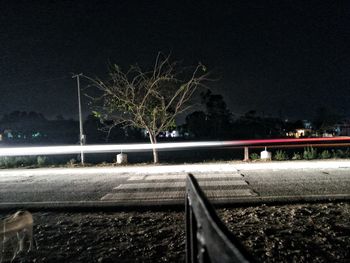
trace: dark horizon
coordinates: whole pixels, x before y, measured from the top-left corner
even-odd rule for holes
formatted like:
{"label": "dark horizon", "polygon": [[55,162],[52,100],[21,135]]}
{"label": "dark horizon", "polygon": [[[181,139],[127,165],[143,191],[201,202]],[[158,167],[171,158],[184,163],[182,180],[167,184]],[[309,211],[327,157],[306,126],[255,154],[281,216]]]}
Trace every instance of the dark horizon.
{"label": "dark horizon", "polygon": [[[349,118],[350,114],[348,89],[350,82],[348,71],[350,64],[350,3],[346,1],[329,2],[321,1],[281,1],[277,3],[272,1],[206,1],[194,2],[182,1],[152,2],[148,3],[132,1],[121,3],[114,1],[96,1],[52,2],[40,1],[33,3],[22,1],[1,4],[0,46],[2,53],[0,57],[0,74],[2,81],[0,85],[0,115],[16,110],[42,112],[48,119],[60,114],[68,118],[78,118],[76,82],[71,73],[83,73],[90,76],[106,74],[108,62],[119,64],[125,68],[130,64],[151,65],[159,51],[172,54],[173,59],[182,60],[184,65],[194,65],[200,61],[220,80],[209,84],[214,93],[222,94],[231,112],[237,116],[253,109],[262,114],[293,119],[312,119],[317,108],[324,107]],[[89,111],[85,100],[84,105],[85,116]]]}

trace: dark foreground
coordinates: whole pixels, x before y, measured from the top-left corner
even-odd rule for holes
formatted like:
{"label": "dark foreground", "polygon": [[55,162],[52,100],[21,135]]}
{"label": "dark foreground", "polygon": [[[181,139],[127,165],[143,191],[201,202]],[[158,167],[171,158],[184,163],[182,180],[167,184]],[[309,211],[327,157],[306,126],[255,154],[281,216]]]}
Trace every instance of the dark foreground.
{"label": "dark foreground", "polygon": [[[185,238],[184,213],[171,211],[161,212],[149,211],[137,212],[56,213],[52,212],[34,213],[34,237],[38,248],[27,254],[20,255],[15,262],[159,262],[185,262]],[[350,262],[350,203],[326,203],[322,204],[289,205],[281,206],[265,206],[242,208],[218,209],[219,215],[232,232],[238,237],[259,262]]]}

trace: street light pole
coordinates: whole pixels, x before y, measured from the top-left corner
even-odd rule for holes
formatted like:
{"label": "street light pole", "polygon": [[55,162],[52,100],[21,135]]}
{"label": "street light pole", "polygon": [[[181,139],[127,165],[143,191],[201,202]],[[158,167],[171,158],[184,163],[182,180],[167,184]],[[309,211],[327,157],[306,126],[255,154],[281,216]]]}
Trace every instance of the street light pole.
{"label": "street light pole", "polygon": [[[81,146],[83,146],[85,137],[83,133],[82,113],[81,107],[81,103],[80,86],[80,78],[79,78],[82,74],[81,72],[80,74],[76,74],[71,77],[73,78],[77,78],[77,82],[78,96],[79,114],[79,121],[80,137],[79,135],[80,141],[80,146]],[[83,148],[81,147],[81,164],[84,165],[84,155]]]}

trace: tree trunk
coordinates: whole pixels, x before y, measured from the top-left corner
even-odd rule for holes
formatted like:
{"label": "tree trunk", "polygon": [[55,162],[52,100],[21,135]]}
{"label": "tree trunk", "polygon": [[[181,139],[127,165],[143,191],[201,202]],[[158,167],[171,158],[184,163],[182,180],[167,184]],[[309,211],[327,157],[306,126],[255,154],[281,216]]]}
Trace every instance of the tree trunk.
{"label": "tree trunk", "polygon": [[[153,155],[154,163],[159,163],[159,158],[157,149],[154,147],[153,148]],[[157,142],[156,136],[150,133],[149,132],[149,137],[152,144],[154,146],[158,143]]]}

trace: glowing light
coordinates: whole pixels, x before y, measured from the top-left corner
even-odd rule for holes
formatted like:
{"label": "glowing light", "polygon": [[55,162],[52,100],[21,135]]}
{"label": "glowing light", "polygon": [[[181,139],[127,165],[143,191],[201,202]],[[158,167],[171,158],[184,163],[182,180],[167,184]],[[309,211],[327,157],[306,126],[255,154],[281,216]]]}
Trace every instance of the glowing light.
{"label": "glowing light", "polygon": [[0,156],[14,156],[37,155],[49,155],[72,154],[78,154],[82,151],[85,153],[105,153],[112,152],[116,153],[121,152],[134,152],[149,151],[153,149],[164,150],[175,150],[197,148],[224,147],[235,146],[235,147],[244,146],[264,145],[267,146],[272,144],[293,143],[303,143],[328,142],[330,141],[335,142],[350,142],[350,137],[335,137],[331,138],[315,138],[293,139],[271,139],[224,141],[191,142],[165,143],[159,143],[155,145],[149,144],[122,144],[100,145],[86,145],[82,146],[78,145],[33,147],[20,147],[0,148]]}

